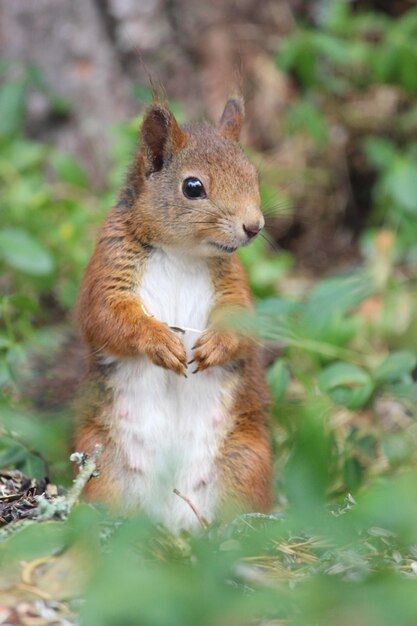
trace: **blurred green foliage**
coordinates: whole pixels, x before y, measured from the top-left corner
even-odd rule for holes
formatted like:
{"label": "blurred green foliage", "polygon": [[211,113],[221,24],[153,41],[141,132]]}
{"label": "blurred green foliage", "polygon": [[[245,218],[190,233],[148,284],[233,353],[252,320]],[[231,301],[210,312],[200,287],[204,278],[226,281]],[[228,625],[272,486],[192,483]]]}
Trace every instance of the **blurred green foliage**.
{"label": "blurred green foliage", "polygon": [[303,89],[310,89],[341,94],[357,86],[363,88],[371,84],[390,84],[397,85],[412,93],[417,93],[417,77],[415,71],[417,60],[417,12],[414,8],[399,18],[392,18],[376,12],[352,12],[348,2],[327,2],[325,10],[320,11],[318,28],[313,29],[307,26],[301,26],[285,40],[278,57],[280,65],[283,69],[293,71]]}
{"label": "blurred green foliage", "polygon": [[[386,136],[387,128],[382,128],[380,138],[374,135],[376,128],[371,123],[368,130],[359,128],[361,135],[357,140],[357,149],[362,151],[370,167],[378,172],[373,191],[375,205],[372,218],[374,223],[387,225],[399,234],[398,245],[411,259],[416,259],[416,243],[413,231],[417,214],[417,146],[416,142],[417,112],[415,97],[417,90],[417,9],[408,10],[402,17],[394,19],[379,13],[352,12],[348,2],[330,2],[319,14],[319,27],[299,26],[283,43],[277,55],[277,66],[293,75],[302,96],[289,109],[286,116],[286,127],[289,133],[306,132],[321,148],[329,140],[329,126],[324,111],[332,110],[331,118],[337,118],[336,108],[356,94],[367,93],[372,97],[372,91],[386,85],[391,86],[399,97],[407,101],[395,119],[390,120],[390,134]],[[350,115],[378,118],[379,102],[375,102],[375,110],[361,111],[360,104],[356,113]]]}
{"label": "blurred green foliage", "polygon": [[[376,176],[372,185],[373,209],[360,240],[362,263],[348,271],[313,282],[299,278],[290,253],[276,254],[262,238],[240,253],[257,300],[256,317],[245,321],[279,355],[268,368],[273,417],[273,440],[276,453],[276,505],[274,515],[243,515],[227,525],[216,525],[197,537],[172,537],[142,517],[126,520],[114,519],[102,509],[83,504],[74,508],[67,521],[34,524],[0,535],[0,570],[40,557],[73,554],[84,579],[80,591],[86,600],[73,606],[87,626],[177,626],[251,624],[414,626],[417,620],[417,539],[416,412],[417,316],[415,310],[417,286],[417,153],[415,139],[417,116],[414,104],[396,120],[397,133],[372,136],[370,132],[353,139]],[[37,413],[21,393],[18,373],[34,346],[50,352],[59,344],[59,327],[72,307],[82,273],[91,251],[97,226],[111,203],[137,138],[138,119],[113,129],[113,165],[106,190],[91,190],[77,160],[26,138],[23,129],[26,93],[32,84],[48,93],[59,111],[66,106],[49,93],[37,71],[13,68],[13,80],[6,81],[0,95],[0,262],[2,293],[0,304],[0,413],[1,417],[0,466],[16,467],[37,478],[48,472],[55,481],[69,474],[66,458],[70,439],[71,423],[60,414]],[[417,90],[417,12],[412,9],[396,20],[374,13],[353,13],[346,2],[328,2],[316,29],[302,24],[283,41],[278,57],[279,66],[295,78],[300,94],[286,116],[287,133],[307,133],[320,148],[328,141],[330,124],[325,105],[350,93],[388,84],[414,96]],[[275,192],[265,185],[261,193],[266,207]],[[0,74],[7,76],[11,66],[2,64]]]}

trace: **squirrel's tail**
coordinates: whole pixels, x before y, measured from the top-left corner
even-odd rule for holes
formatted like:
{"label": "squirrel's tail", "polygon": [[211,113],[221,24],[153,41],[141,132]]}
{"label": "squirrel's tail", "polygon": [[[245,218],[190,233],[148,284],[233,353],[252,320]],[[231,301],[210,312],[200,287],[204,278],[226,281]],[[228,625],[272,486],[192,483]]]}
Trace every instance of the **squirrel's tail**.
{"label": "squirrel's tail", "polygon": [[59,411],[69,407],[77,394],[80,383],[84,376],[87,366],[87,349],[78,333],[71,327],[57,330],[57,337],[47,349],[43,346],[37,346],[29,350],[24,368],[20,368],[17,382],[22,398],[30,402],[33,407],[42,412]]}

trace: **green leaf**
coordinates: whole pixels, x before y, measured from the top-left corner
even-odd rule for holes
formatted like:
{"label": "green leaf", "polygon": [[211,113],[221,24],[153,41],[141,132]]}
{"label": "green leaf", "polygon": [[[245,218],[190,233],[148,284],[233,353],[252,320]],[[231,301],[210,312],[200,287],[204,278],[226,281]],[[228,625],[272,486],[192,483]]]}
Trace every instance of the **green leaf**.
{"label": "green leaf", "polygon": [[63,182],[78,187],[87,188],[88,181],[85,172],[74,157],[68,154],[56,153],[52,156],[51,162],[59,179]]}
{"label": "green leaf", "polygon": [[0,554],[0,567],[9,565],[11,561],[24,560],[28,560],[51,555],[61,552],[68,542],[68,530],[66,526],[59,522],[44,522],[41,524],[35,524],[27,526],[23,528],[11,536],[5,543],[1,545]]}
{"label": "green leaf", "polygon": [[329,324],[330,320],[336,316],[342,316],[361,302],[371,293],[372,287],[366,276],[362,274],[358,274],[347,277],[338,277],[321,280],[313,289],[305,306],[302,318],[302,323],[316,332]]}
{"label": "green leaf", "polygon": [[48,470],[47,465],[43,459],[39,455],[35,454],[29,452],[23,462],[19,468],[25,475],[31,478],[41,479],[48,475]]}
{"label": "green leaf", "polygon": [[351,61],[352,48],[354,47],[355,43],[350,41],[348,42],[343,40],[342,38],[331,35],[322,31],[319,31],[314,34],[314,42],[318,52],[336,65],[342,66],[350,63]]}
{"label": "green leaf", "polygon": [[12,378],[10,370],[8,363],[6,363],[4,359],[0,360],[0,388],[5,386],[9,384],[11,382]]}
{"label": "green leaf", "polygon": [[[0,334],[0,350],[6,349],[10,347],[12,344],[11,340],[9,338],[2,334],[1,336]],[[1,312],[1,307],[0,310]]]}
{"label": "green leaf", "polygon": [[2,448],[3,448],[0,452],[0,468],[15,466],[23,462],[25,459],[28,453],[27,449],[12,439],[7,437],[2,437],[0,443]]}
{"label": "green leaf", "polygon": [[29,312],[33,313],[36,312],[37,308],[36,302],[35,302],[33,297],[22,293],[18,293],[9,297],[9,301],[13,308],[21,312]]}
{"label": "green leaf", "polygon": [[278,402],[282,400],[288,387],[290,377],[288,368],[286,362],[282,359],[278,359],[267,372],[267,380],[271,390],[271,394],[275,402]]}
{"label": "green leaf", "polygon": [[370,56],[370,60],[375,80],[385,83],[394,82],[394,79],[397,66],[397,47],[391,43],[388,43],[384,46],[380,46],[374,49]]}
{"label": "green leaf", "polygon": [[19,129],[23,121],[25,101],[26,83],[23,79],[7,83],[1,87],[0,96],[0,135],[4,135],[9,136],[15,134]]}
{"label": "green leaf", "polygon": [[352,491],[358,487],[361,483],[364,470],[361,464],[357,458],[352,457],[345,460],[343,464],[342,470],[343,474],[343,480],[345,485],[347,489]]}
{"label": "green leaf", "polygon": [[267,294],[274,291],[274,287],[279,279],[288,272],[288,264],[286,256],[285,255],[273,258],[260,259],[251,269],[250,274],[250,278],[256,288],[256,292]]}
{"label": "green leaf", "polygon": [[416,384],[411,375],[404,375],[401,379],[393,381],[388,381],[384,382],[384,391],[388,394],[392,396],[401,400],[409,402],[413,406],[417,406],[417,388]]}
{"label": "green leaf", "polygon": [[34,478],[43,478],[48,474],[46,464],[40,456],[31,452],[26,446],[18,442],[12,437],[2,436],[0,440],[0,468],[9,467],[16,467],[29,477]]}
{"label": "green leaf", "polygon": [[392,165],[392,168],[388,174],[385,182],[388,190],[394,200],[411,213],[417,214],[417,164],[409,158],[403,157],[397,157]]}
{"label": "green leaf", "polygon": [[417,92],[417,74],[416,70],[417,62],[417,56],[415,48],[407,42],[403,45],[398,47],[400,54],[397,55],[398,81],[399,84],[412,93]]}
{"label": "green leaf", "polygon": [[277,57],[277,63],[280,68],[294,72],[294,73],[303,86],[307,88],[312,87],[316,81],[316,48],[313,37],[310,32],[300,30],[296,35],[284,40]]}
{"label": "green leaf", "polygon": [[381,440],[381,446],[388,461],[391,466],[397,466],[410,459],[413,452],[413,443],[402,433],[393,433],[388,435]]}
{"label": "green leaf", "polygon": [[301,514],[304,519],[308,516],[320,515],[320,510],[325,498],[331,477],[332,470],[331,465],[331,438],[328,433],[326,425],[326,416],[327,409],[324,405],[322,398],[311,398],[310,403],[299,407],[297,417],[293,426],[295,428],[292,440],[292,448],[289,459],[284,468],[284,476],[285,492],[291,505]]}
{"label": "green leaf", "polygon": [[299,311],[300,307],[299,303],[294,301],[278,297],[270,297],[257,302],[256,307],[256,312],[260,315],[279,317],[287,317]]}
{"label": "green leaf", "polygon": [[30,141],[27,139],[14,139],[11,143],[7,152],[7,157],[19,171],[28,171],[35,168],[40,168],[48,150],[47,146]]}
{"label": "green leaf", "polygon": [[0,257],[9,265],[16,269],[32,275],[48,275],[53,271],[54,265],[52,257],[48,251],[35,239],[27,232],[19,229],[7,228],[0,231]]}
{"label": "green leaf", "polygon": [[365,140],[364,145],[365,155],[376,168],[383,171],[388,167],[389,167],[395,158],[397,153],[393,145],[389,140],[375,137],[371,137]]}
{"label": "green leaf", "polygon": [[373,373],[373,378],[378,382],[393,381],[401,379],[405,375],[410,373],[415,368],[417,359],[416,355],[410,352],[404,351],[399,351],[391,354],[378,366],[375,369]]}
{"label": "green leaf", "polygon": [[282,253],[277,256],[271,256],[266,253],[266,243],[264,239],[259,238],[250,246],[241,248],[239,255],[241,261],[248,275],[251,286],[256,295],[264,297],[275,293],[278,280],[288,272],[292,263],[292,259],[290,255],[286,253]]}
{"label": "green leaf", "polygon": [[289,133],[296,133],[300,132],[307,133],[315,142],[318,146],[322,146],[326,143],[328,134],[327,129],[327,125],[322,115],[313,104],[307,101],[301,101],[292,105],[288,111],[285,120]]}
{"label": "green leaf", "polygon": [[324,369],[320,374],[318,379],[320,388],[323,392],[327,393],[336,404],[343,405],[352,410],[357,409],[364,405],[372,394],[373,386],[370,376],[362,369],[356,366],[343,362],[339,362],[331,365]]}

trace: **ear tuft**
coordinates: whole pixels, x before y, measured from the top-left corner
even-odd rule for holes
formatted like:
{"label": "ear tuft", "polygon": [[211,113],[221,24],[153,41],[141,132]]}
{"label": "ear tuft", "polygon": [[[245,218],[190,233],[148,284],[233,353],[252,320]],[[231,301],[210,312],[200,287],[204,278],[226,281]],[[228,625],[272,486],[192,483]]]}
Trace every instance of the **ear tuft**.
{"label": "ear tuft", "polygon": [[170,159],[173,155],[184,147],[186,139],[175,118],[171,112],[164,106],[157,104],[151,106],[145,114],[141,131],[141,149],[144,161],[145,171],[145,175],[149,175],[162,169],[166,161]]}
{"label": "ear tuft", "polygon": [[224,137],[233,141],[238,141],[244,120],[244,102],[242,96],[232,96],[226,103],[219,125],[220,132]]}

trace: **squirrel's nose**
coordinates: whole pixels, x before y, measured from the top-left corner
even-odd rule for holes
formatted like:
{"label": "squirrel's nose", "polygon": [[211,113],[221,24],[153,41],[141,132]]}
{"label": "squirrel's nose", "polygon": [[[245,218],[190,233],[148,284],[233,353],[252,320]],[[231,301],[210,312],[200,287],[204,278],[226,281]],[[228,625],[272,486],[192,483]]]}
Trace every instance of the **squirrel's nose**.
{"label": "squirrel's nose", "polygon": [[258,223],[247,224],[243,224],[243,229],[246,234],[249,238],[253,238],[254,237],[259,233],[263,226],[260,222],[256,222]]}

